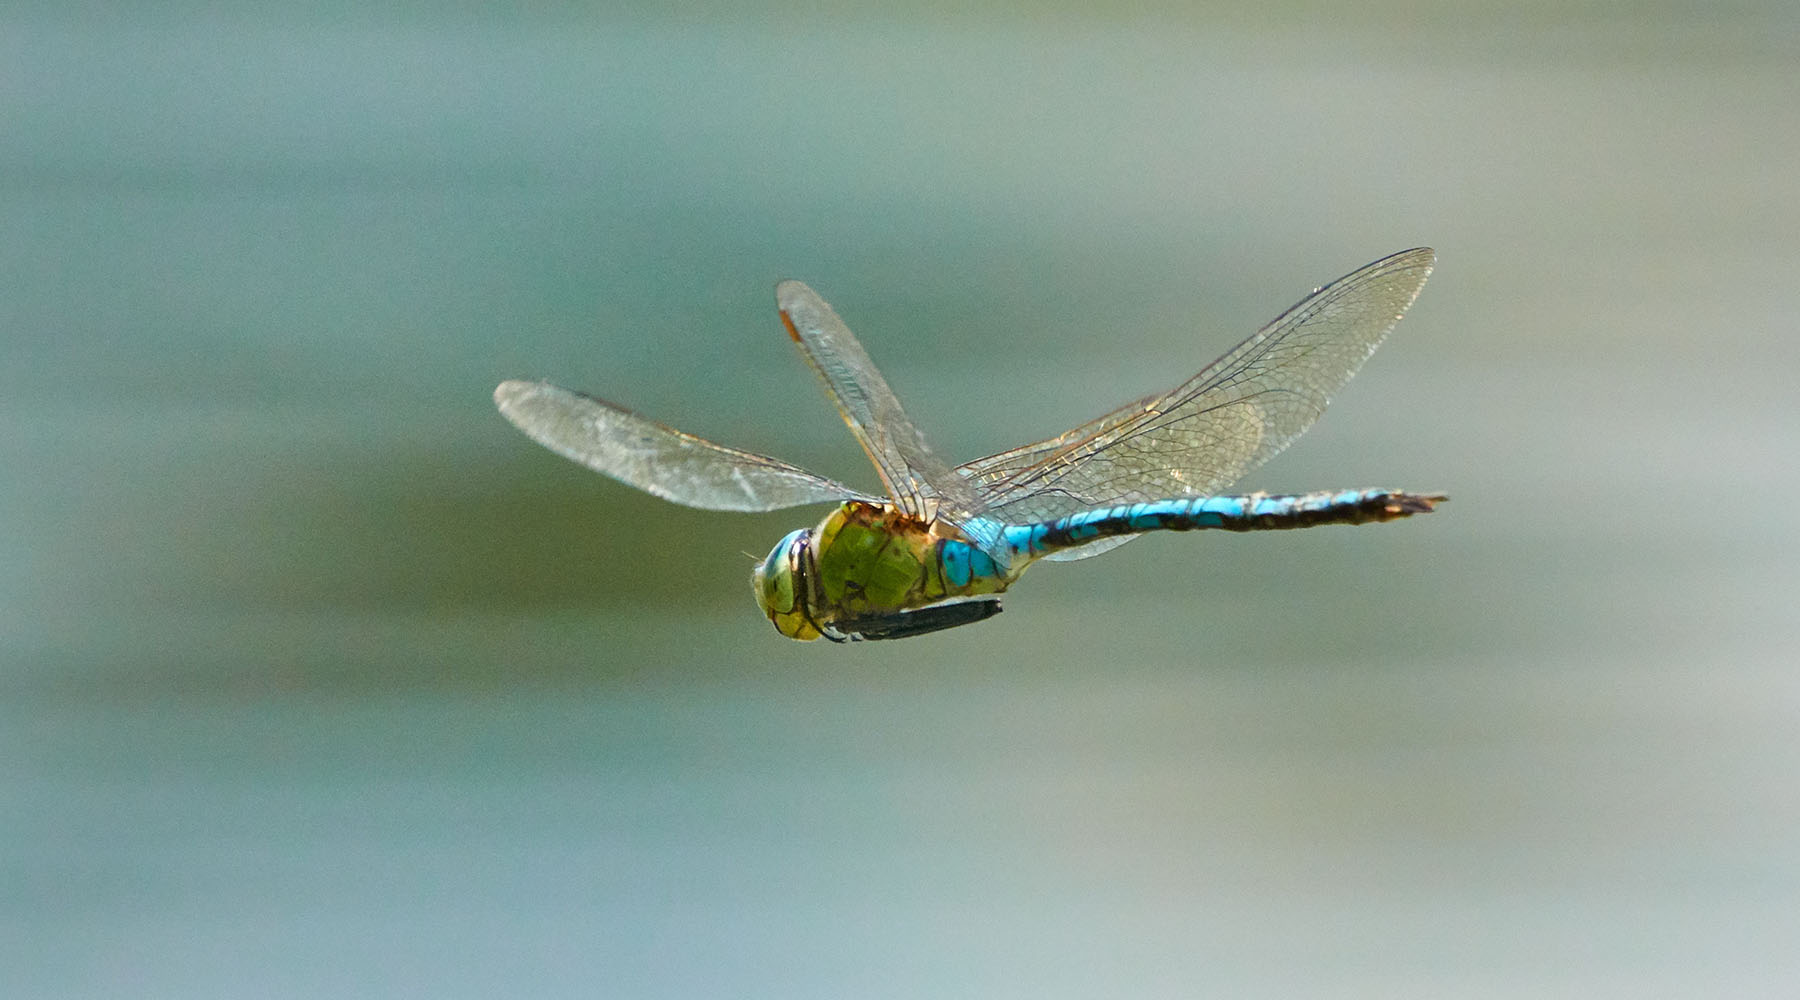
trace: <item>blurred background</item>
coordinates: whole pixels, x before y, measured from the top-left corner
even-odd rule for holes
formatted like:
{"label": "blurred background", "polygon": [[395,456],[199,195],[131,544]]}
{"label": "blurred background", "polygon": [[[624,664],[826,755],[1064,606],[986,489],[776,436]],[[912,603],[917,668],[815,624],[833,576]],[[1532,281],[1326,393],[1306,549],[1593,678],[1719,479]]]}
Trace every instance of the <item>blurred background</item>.
{"label": "blurred background", "polygon": [[[11,996],[1191,997],[1790,996],[1800,979],[1800,528],[1777,508],[1799,493],[1800,7],[1782,3],[1577,3],[943,6],[848,11],[721,3],[670,16],[568,5],[12,4],[0,25],[0,907],[0,960]],[[1424,243],[1441,261],[1411,315],[1308,437],[1242,485],[1277,490],[1390,485],[1452,494],[1439,514],[1379,528],[1149,539],[1100,559],[1033,570],[995,621],[908,642],[841,647],[781,640],[751,604],[750,561],[822,510],[749,517],[672,507],[555,458],[495,415],[489,393],[501,378],[543,377],[872,489],[877,483],[777,323],[772,284],[798,276],[835,303],[943,454],[957,462],[1055,432],[1192,373],[1316,286],[1388,253]]]}

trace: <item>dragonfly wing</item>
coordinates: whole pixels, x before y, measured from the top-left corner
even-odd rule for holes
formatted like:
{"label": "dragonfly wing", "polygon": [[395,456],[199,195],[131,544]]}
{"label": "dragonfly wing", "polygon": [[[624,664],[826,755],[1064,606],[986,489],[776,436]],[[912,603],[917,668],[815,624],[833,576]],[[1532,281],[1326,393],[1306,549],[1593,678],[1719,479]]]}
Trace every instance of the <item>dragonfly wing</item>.
{"label": "dragonfly wing", "polygon": [[960,528],[992,555],[1004,552],[992,523],[980,517],[988,510],[971,483],[953,471],[933,453],[864,349],[838,315],[817,293],[799,281],[788,280],[777,285],[777,303],[788,332],[823,383],[844,420],[873,463],[895,505],[908,514],[921,520],[946,519]]}
{"label": "dragonfly wing", "polygon": [[1092,557],[1112,550],[1142,536],[1138,533],[1097,539],[1087,544],[1050,553],[1042,557],[1048,561],[1075,561]]}
{"label": "dragonfly wing", "polygon": [[563,456],[651,494],[676,503],[705,509],[756,512],[852,498],[878,502],[863,493],[775,459],[719,445],[648,419],[607,402],[544,382],[506,381],[495,390],[495,402],[502,414],[532,439]]}
{"label": "dragonfly wing", "polygon": [[1169,392],[1145,397],[1056,437],[971,462],[959,468],[997,516],[1011,523],[1048,520],[1095,506],[1215,493],[1281,451],[1316,421],[1333,394],[1347,382],[1391,330],[1417,296],[1436,259],[1430,248],[1417,248],[1379,260],[1316,291],[1181,386]]}

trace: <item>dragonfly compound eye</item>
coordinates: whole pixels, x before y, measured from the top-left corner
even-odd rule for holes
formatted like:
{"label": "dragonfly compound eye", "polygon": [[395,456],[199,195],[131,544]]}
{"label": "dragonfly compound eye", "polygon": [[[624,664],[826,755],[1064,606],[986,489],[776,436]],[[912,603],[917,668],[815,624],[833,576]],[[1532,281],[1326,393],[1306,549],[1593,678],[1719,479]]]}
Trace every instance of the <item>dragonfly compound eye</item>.
{"label": "dragonfly compound eye", "polygon": [[799,640],[812,640],[820,637],[820,631],[813,621],[808,584],[811,555],[811,529],[799,529],[784,537],[754,571],[752,583],[758,605],[782,635]]}

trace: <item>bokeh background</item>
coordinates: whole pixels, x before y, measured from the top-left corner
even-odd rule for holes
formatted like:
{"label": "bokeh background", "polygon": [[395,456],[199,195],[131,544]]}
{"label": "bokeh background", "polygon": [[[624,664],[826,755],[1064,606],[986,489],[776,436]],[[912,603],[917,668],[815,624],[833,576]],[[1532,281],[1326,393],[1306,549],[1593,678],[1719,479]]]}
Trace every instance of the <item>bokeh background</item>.
{"label": "bokeh background", "polygon": [[[936,6],[853,10],[721,3],[673,14],[557,5],[13,4],[0,23],[0,961],[8,996],[1195,997],[1792,996],[1800,981],[1800,489],[1800,8],[1791,3],[1578,3]],[[1188,375],[1315,286],[1394,250],[1435,245],[1441,264],[1412,313],[1316,429],[1244,486],[1279,490],[1384,485],[1451,492],[1439,514],[1385,527],[1143,541],[1099,560],[1034,570],[993,622],[906,643],[807,647],[777,638],[749,601],[750,559],[821,511],[729,516],[668,506],[556,459],[501,421],[488,396],[503,377],[545,377],[868,487],[874,480],[776,322],[772,283],[799,276],[839,307],[943,453],[958,461],[1051,433]]]}

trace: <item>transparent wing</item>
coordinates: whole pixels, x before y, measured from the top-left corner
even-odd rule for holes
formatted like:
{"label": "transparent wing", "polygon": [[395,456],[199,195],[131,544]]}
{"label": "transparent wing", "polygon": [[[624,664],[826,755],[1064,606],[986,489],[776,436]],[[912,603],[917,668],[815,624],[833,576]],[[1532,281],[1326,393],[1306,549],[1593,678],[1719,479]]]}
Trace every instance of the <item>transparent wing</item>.
{"label": "transparent wing", "polygon": [[1050,561],[1075,561],[1099,555],[1142,536],[1138,533],[1104,538],[1079,546],[1050,553],[1042,558]]}
{"label": "transparent wing", "polygon": [[775,459],[719,445],[648,419],[604,401],[543,382],[505,381],[495,391],[495,402],[502,414],[532,439],[563,456],[658,497],[692,507],[732,511],[770,511],[799,505],[855,499],[877,502],[873,497]]}
{"label": "transparent wing", "polygon": [[970,482],[955,473],[932,452],[859,342],[828,304],[804,283],[790,280],[777,285],[777,302],[788,331],[822,381],[844,420],[873,463],[895,505],[920,520],[934,517],[954,524],[992,555],[1005,553],[993,523],[981,517],[988,509]]}
{"label": "transparent wing", "polygon": [[[1049,520],[1092,507],[1217,492],[1284,449],[1319,418],[1332,395],[1347,382],[1391,330],[1417,296],[1436,259],[1432,249],[1419,248],[1388,256],[1319,289],[1175,390],[1138,400],[1056,437],[971,462],[959,468],[997,516],[1012,524]],[[1094,546],[1063,553],[1063,558],[1081,558],[1104,550]]]}

